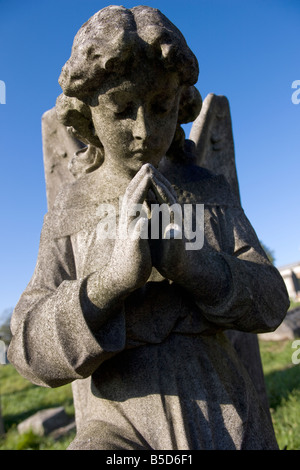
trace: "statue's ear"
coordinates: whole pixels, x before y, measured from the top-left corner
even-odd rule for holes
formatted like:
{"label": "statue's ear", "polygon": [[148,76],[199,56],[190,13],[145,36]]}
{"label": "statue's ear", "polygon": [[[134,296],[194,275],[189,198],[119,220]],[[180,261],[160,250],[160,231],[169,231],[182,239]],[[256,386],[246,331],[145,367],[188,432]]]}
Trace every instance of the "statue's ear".
{"label": "statue's ear", "polygon": [[101,149],[92,145],[88,145],[87,147],[77,150],[69,162],[68,168],[75,178],[77,179],[85,174],[90,173],[100,167],[102,163],[104,158],[104,154],[103,149]]}
{"label": "statue's ear", "polygon": [[61,94],[56,101],[56,111],[57,119],[71,130],[76,139],[80,140],[88,145],[90,144],[98,147],[102,146],[95,131],[89,106],[82,101],[74,97],[69,97],[63,94]]}

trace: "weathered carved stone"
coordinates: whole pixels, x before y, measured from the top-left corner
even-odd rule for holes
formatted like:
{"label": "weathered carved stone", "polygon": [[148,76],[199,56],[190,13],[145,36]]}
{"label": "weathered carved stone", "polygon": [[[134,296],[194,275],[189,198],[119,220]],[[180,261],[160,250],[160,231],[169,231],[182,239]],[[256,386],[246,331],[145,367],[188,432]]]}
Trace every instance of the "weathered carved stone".
{"label": "weathered carved stone", "polygon": [[190,134],[189,138],[195,142],[195,153],[197,157],[197,164],[210,170],[214,173],[223,175],[229,183],[239,202],[240,202],[240,195],[235,160],[234,144],[229,103],[226,97],[209,94],[203,102],[201,112],[194,122]]}
{"label": "weathered carved stone", "polygon": [[[289,304],[285,286],[279,273],[270,263],[234,192],[223,174],[217,174],[195,164],[192,141],[185,141],[180,124],[195,121],[201,107],[201,96],[194,86],[198,75],[198,63],[178,29],[158,10],[143,6],[132,8],[110,6],[95,14],[79,31],[74,40],[71,56],[63,68],[59,79],[63,92],[56,102],[56,116],[86,147],[76,151],[68,166],[76,181],[62,188],[45,218],[36,269],[14,312],[11,325],[13,336],[9,350],[9,359],[26,378],[39,385],[56,387],[72,382],[78,434],[68,449],[149,449],[276,449],[277,445],[272,425],[251,379],[224,331],[235,330],[250,333],[272,331],[281,323]],[[169,220],[153,218],[157,206],[166,208]],[[150,237],[153,228],[160,229],[157,237]],[[216,134],[213,139],[214,151],[219,140]],[[226,139],[231,137],[226,124]]]}
{"label": "weathered carved stone", "polygon": [[[200,113],[194,122],[192,126],[189,138],[194,142],[198,165],[206,168],[216,174],[224,176],[230,185],[233,193],[236,197],[236,203],[240,205],[241,201],[235,159],[234,141],[229,103],[226,97],[209,94],[205,99]],[[237,351],[238,355],[253,381],[261,400],[270,419],[269,403],[266,390],[263,371],[260,355],[258,339],[255,334],[232,330],[227,330],[226,334]]]}
{"label": "weathered carved stone", "polygon": [[83,144],[72,136],[67,130],[66,126],[63,125],[57,120],[55,108],[53,108],[43,114],[42,121],[42,134],[43,146],[44,166],[47,196],[48,208],[51,208],[60,189],[70,183],[74,182],[75,178],[69,170],[68,165],[75,152],[79,150],[83,147]]}
{"label": "weathered carved stone", "polygon": [[57,429],[70,424],[71,419],[65,412],[63,407],[52,408],[46,409],[39,411],[25,420],[18,424],[18,432],[22,434],[31,430],[33,432],[37,435],[44,436],[49,434],[53,431]]}

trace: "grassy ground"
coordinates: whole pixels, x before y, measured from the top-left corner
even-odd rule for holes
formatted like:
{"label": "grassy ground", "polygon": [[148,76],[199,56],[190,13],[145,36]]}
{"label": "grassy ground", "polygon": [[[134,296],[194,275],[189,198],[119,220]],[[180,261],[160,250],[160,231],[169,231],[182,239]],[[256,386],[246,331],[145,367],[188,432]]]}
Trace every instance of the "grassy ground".
{"label": "grassy ground", "polygon": [[[51,437],[39,437],[31,433],[19,436],[16,426],[20,422],[40,409],[59,406],[64,406],[66,411],[70,416],[74,414],[71,386],[67,385],[56,389],[50,389],[35,386],[21,377],[11,365],[0,366],[0,391],[2,412],[5,424],[6,436],[0,439],[0,450],[19,450],[28,449],[51,450],[64,450],[74,437],[74,433],[56,442]],[[292,347],[292,341],[274,342],[264,342],[260,341],[262,359],[265,375],[266,384],[274,427],[280,449],[300,450],[300,364],[294,365],[290,356],[296,351]]]}
{"label": "grassy ground", "polygon": [[17,431],[17,424],[38,411],[42,409],[60,406],[64,406],[66,413],[71,416],[74,416],[74,411],[72,393],[70,385],[65,386],[55,389],[40,387],[33,385],[18,374],[11,364],[10,365],[0,366],[0,389],[2,414],[5,426],[6,434],[4,438],[0,438],[0,450],[13,450],[34,449],[45,450],[47,449],[60,450],[66,449],[69,443],[74,437],[74,433],[58,441],[54,441],[51,437],[39,437],[30,432],[20,436]]}
{"label": "grassy ground", "polygon": [[260,346],[267,390],[273,423],[277,439],[280,449],[295,450],[300,450],[300,364],[293,364],[291,355],[297,351],[292,347],[293,341],[265,342],[260,341]]}
{"label": "grassy ground", "polygon": [[289,310],[294,310],[292,309],[300,308],[300,301],[290,299],[290,305]]}

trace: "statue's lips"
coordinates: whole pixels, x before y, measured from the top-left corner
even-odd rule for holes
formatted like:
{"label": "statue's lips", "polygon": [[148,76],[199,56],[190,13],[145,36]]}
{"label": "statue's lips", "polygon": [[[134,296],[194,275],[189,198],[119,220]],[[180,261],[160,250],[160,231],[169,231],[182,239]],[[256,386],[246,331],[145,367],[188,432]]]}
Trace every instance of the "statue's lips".
{"label": "statue's lips", "polygon": [[136,158],[145,159],[150,155],[152,155],[156,153],[156,150],[153,148],[148,147],[144,147],[132,151],[131,154]]}

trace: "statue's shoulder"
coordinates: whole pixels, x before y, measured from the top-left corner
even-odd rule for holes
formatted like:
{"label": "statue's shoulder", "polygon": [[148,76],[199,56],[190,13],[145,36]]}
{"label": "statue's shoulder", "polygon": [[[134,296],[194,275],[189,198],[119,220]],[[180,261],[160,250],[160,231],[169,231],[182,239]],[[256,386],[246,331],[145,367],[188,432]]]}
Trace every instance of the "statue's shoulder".
{"label": "statue's shoulder", "polygon": [[96,193],[95,180],[91,175],[85,175],[77,180],[64,186],[58,194],[52,207],[47,214],[47,225],[52,237],[57,238],[74,234],[85,227],[93,226],[96,222],[97,212],[97,203],[94,197]]}
{"label": "statue's shoulder", "polygon": [[163,171],[164,174],[169,180],[179,194],[192,195],[198,202],[219,205],[237,205],[237,200],[230,186],[225,177],[221,174],[216,174],[207,169],[191,163],[174,163]]}
{"label": "statue's shoulder", "polygon": [[88,174],[83,176],[71,183],[66,184],[59,192],[55,200],[52,211],[83,209],[81,208],[87,207],[93,204],[94,196],[96,191],[95,184],[95,179],[92,174]]}

